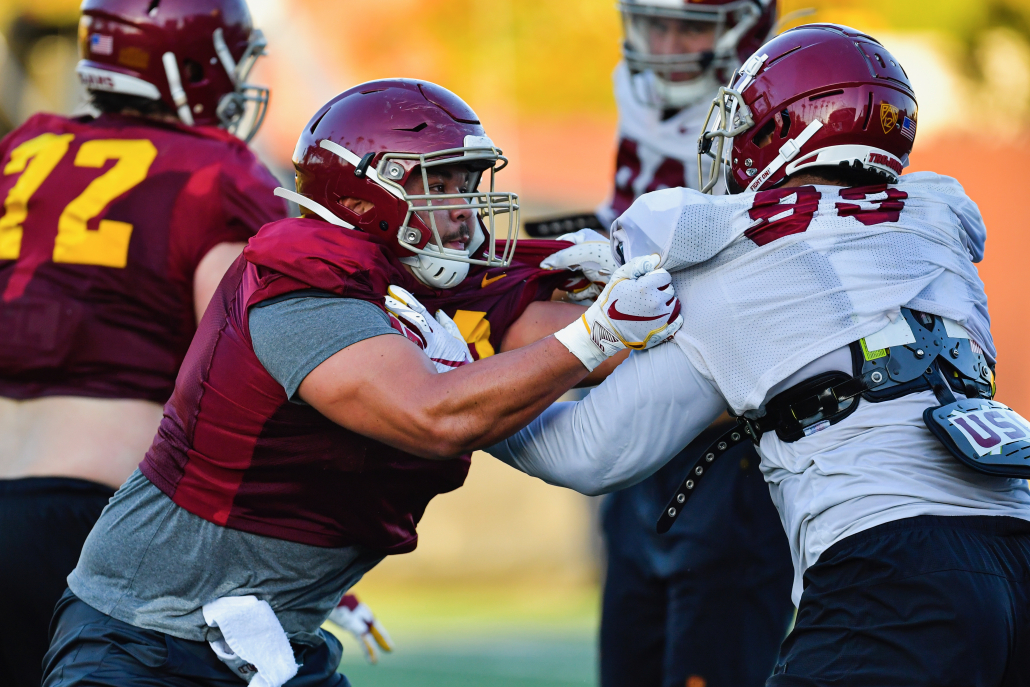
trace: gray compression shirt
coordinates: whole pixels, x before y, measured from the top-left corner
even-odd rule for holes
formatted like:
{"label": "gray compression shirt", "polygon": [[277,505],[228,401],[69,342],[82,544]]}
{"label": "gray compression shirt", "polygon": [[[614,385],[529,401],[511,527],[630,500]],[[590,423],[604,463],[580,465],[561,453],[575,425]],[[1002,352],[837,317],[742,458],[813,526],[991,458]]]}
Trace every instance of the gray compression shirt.
{"label": "gray compression shirt", "polygon": [[[312,644],[322,640],[314,634],[345,592],[382,559],[382,554],[357,546],[322,548],[239,531],[207,521],[178,506],[137,470],[113,497],[86,541],[77,566],[68,577],[69,589],[90,606],[125,623],[194,641],[212,641],[221,637],[217,629],[206,627],[201,606],[223,596],[254,595],[268,602],[293,642]],[[260,304],[250,310],[250,333],[258,359],[296,403],[296,389],[311,370],[342,348],[375,336],[394,333],[385,314],[372,304],[318,292],[303,292]]]}

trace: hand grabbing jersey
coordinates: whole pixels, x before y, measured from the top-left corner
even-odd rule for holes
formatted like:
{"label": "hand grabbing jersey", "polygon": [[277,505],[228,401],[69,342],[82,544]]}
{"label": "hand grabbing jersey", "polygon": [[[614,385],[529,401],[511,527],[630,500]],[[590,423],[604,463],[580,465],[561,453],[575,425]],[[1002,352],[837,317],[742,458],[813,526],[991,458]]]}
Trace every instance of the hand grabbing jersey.
{"label": "hand grabbing jersey", "polygon": [[549,256],[540,263],[541,268],[556,270],[568,270],[577,273],[559,288],[568,292],[570,301],[592,301],[599,295],[618,266],[612,254],[610,241],[602,235],[591,229],[584,229],[577,232],[560,236],[557,240],[573,242],[575,245],[557,252]]}
{"label": "hand grabbing jersey", "polygon": [[671,338],[683,323],[679,304],[668,271],[657,268],[660,259],[657,254],[635,258],[616,270],[596,300],[579,319],[555,334],[556,338],[591,371],[607,358],[626,348],[639,350],[651,348]]}
{"label": "hand grabbing jersey", "polygon": [[411,293],[400,287],[391,285],[385,300],[386,310],[399,325],[402,333],[422,348],[435,365],[438,372],[445,372],[473,361],[468,346],[454,321],[442,310],[437,311],[435,318],[431,316],[426,309]]}

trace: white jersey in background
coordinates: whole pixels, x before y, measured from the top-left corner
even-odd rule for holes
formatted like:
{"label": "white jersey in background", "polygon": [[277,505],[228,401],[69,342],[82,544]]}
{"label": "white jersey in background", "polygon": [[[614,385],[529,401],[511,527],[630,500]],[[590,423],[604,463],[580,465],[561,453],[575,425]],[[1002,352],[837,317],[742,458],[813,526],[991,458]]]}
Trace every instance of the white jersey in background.
{"label": "white jersey in background", "polygon": [[[698,187],[697,170],[697,141],[710,106],[709,98],[680,110],[668,119],[662,119],[663,111],[644,102],[632,91],[633,81],[643,79],[643,75],[632,76],[624,61],[613,72],[614,91],[618,112],[618,150],[616,160],[615,180],[612,196],[596,209],[596,214],[606,228],[642,194],[667,188],[686,187]],[[712,97],[718,88],[717,84],[712,87]]]}
{"label": "white jersey in background", "polygon": [[[646,478],[678,452],[729,405],[735,412],[756,411],[774,394],[822,371],[839,370],[853,374],[848,344],[883,329],[905,306],[956,320],[993,360],[985,294],[973,263],[983,257],[985,230],[977,208],[953,179],[925,173],[904,175],[899,183],[873,195],[836,187],[805,187],[714,198],[680,188],[644,196],[620,220],[612,241],[621,241],[626,257],[661,252],[683,306],[685,324],[671,344],[633,355],[582,402],[556,404],[515,436],[489,449],[497,458],[549,482],[592,494],[616,490]],[[1030,521],[1030,493],[1024,480],[987,476],[968,469],[951,456],[923,425],[922,410],[938,402],[926,391],[877,404],[862,400],[855,412],[827,429],[792,443],[782,443],[774,433],[765,433],[761,442],[762,469],[789,540],[795,567],[793,601],[799,604],[804,573],[828,547],[847,536],[891,521],[918,516],[1008,515]]]}

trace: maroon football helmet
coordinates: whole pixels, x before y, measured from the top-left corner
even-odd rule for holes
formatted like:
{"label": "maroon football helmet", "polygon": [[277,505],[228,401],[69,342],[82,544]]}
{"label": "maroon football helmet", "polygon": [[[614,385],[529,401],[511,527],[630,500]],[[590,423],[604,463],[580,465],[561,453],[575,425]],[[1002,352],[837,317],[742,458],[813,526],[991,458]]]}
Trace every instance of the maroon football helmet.
{"label": "maroon football helmet", "polygon": [[[365,82],[335,97],[318,111],[301,134],[294,153],[297,193],[280,188],[276,193],[301,205],[304,216],[317,216],[336,225],[362,231],[410,265],[421,280],[434,288],[451,288],[461,282],[472,264],[500,267],[509,266],[518,234],[518,202],[516,194],[494,191],[494,174],[508,162],[487,136],[474,111],[452,92],[429,82],[404,79]],[[475,211],[477,218],[467,250],[445,248],[436,225],[435,211],[463,203]],[[470,180],[463,193],[411,195],[403,186],[412,174],[422,174],[423,188],[430,189],[426,172],[434,167],[461,164],[470,171]],[[370,202],[373,208],[360,215],[339,202],[346,197]],[[507,230],[499,237],[507,239],[502,256],[496,254],[497,225],[507,222]],[[485,171],[490,171],[489,191],[477,190]],[[428,226],[418,211],[429,218]]]}
{"label": "maroon football helmet", "polygon": [[[634,93],[640,97],[642,88],[647,91],[641,99],[655,106],[681,108],[707,98],[751,54],[771,36],[776,22],[777,0],[621,0],[617,5],[623,17],[624,33],[623,57],[631,72],[645,77],[635,80]],[[664,30],[668,20],[674,20],[697,26],[710,25],[715,35],[715,45],[711,51],[671,54],[660,54],[653,49],[652,39]],[[677,75],[686,73],[699,75],[688,80],[679,79]]]}
{"label": "maroon football helmet", "polygon": [[80,61],[76,70],[86,89],[109,91],[161,101],[170,107],[185,125],[218,125],[249,141],[263,122],[268,103],[269,89],[246,83],[247,76],[266,45],[262,32],[254,29],[245,0],[84,0],[79,27]]}
{"label": "maroon football helmet", "polygon": [[886,183],[896,183],[909,158],[916,132],[917,106],[914,91],[901,65],[877,40],[848,27],[825,24],[810,24],[784,32],[754,53],[715,99],[699,142],[699,171],[704,153],[716,159],[701,190],[708,193],[716,185],[721,167],[726,166],[726,183],[731,193],[775,188],[798,170],[820,166],[863,168],[881,175]]}

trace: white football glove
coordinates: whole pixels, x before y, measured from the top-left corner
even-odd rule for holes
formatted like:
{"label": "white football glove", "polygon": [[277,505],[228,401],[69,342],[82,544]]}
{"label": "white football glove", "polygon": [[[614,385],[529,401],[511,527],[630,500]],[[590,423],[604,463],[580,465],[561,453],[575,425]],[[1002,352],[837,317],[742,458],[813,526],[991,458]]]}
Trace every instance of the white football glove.
{"label": "white football glove", "polygon": [[342,599],[337,608],[329,615],[328,620],[334,623],[354,636],[364,651],[366,659],[370,664],[377,664],[379,657],[377,646],[384,652],[393,652],[394,645],[389,635],[376,618],[368,606],[358,600],[355,595],[347,594]]}
{"label": "white football glove", "polygon": [[554,335],[591,371],[606,359],[624,348],[639,350],[650,348],[672,337],[683,324],[679,301],[675,296],[670,274],[665,269],[656,269],[661,256],[651,255],[635,258],[613,272],[611,280],[596,300],[580,318]]}
{"label": "white football glove", "polygon": [[568,292],[568,298],[573,301],[591,301],[596,299],[610,279],[612,274],[618,266],[612,254],[610,241],[599,233],[591,229],[583,229],[577,232],[559,236],[558,240],[573,242],[575,245],[559,251],[546,258],[539,264],[541,268],[553,270],[568,270],[578,273],[557,288]]}
{"label": "white football glove", "polygon": [[404,325],[417,334],[424,343],[423,350],[433,362],[438,372],[446,372],[473,361],[467,345],[457,326],[451,318],[440,309],[433,318],[422,304],[410,293],[399,286],[390,285],[385,300],[386,309]]}

